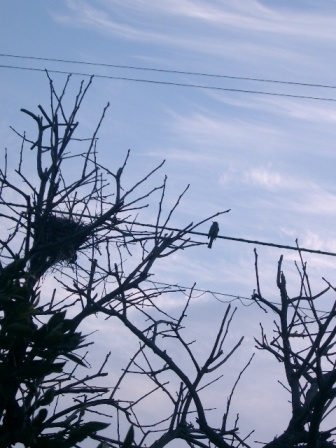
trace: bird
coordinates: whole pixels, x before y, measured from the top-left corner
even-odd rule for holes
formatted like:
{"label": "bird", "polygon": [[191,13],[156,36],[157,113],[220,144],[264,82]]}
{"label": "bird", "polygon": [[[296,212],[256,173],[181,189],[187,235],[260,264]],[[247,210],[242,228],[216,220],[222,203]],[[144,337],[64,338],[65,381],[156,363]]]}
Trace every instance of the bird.
{"label": "bird", "polygon": [[213,222],[209,230],[208,237],[210,239],[208,244],[208,248],[211,248],[212,246],[213,241],[216,239],[219,232],[219,227],[218,222],[214,221]]}

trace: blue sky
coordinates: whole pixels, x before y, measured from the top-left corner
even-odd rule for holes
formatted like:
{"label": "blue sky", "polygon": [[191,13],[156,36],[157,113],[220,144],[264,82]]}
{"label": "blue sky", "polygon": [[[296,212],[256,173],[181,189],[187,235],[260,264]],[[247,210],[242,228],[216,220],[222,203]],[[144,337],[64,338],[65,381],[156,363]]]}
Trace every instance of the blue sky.
{"label": "blue sky", "polygon": [[[107,101],[112,103],[100,132],[99,155],[102,162],[112,169],[119,167],[129,147],[132,153],[127,173],[130,180],[140,177],[163,159],[167,161],[157,182],[167,173],[169,181],[167,208],[188,183],[192,185],[172,222],[178,227],[226,209],[232,210],[219,219],[220,235],[294,245],[297,237],[302,247],[336,252],[335,218],[336,212],[335,164],[336,158],[336,106],[335,102],[115,80],[96,77],[81,111],[82,135],[90,135]],[[3,2],[0,23],[1,54],[7,54],[111,64],[335,86],[336,18],[336,1],[275,1],[131,0],[86,0],[32,1],[17,0]],[[157,267],[157,281],[192,285],[195,280],[199,288],[249,297],[255,286],[253,245],[217,240],[211,251],[202,246],[180,254]],[[208,77],[10,58],[1,56],[0,64],[78,72],[92,74],[211,86],[336,99],[335,89]],[[250,377],[237,394],[237,402],[247,432],[256,427],[259,439],[266,439],[280,432],[286,421],[287,404],[277,383],[277,370],[265,354],[258,353]],[[2,107],[0,126],[2,138],[1,149],[7,146],[12,158],[20,145],[9,129],[10,124],[20,130],[30,127],[28,121],[18,110],[22,107],[30,109],[48,102],[48,84],[44,74],[0,67],[0,96]],[[285,257],[284,266],[293,292],[299,287],[293,261],[298,258],[294,253],[266,247],[258,247],[263,291],[277,301],[278,295],[275,286],[277,262],[282,252]],[[224,305],[205,295],[195,302],[190,327],[213,333]],[[234,337],[244,327],[248,335],[246,347],[237,358],[236,370],[242,366],[253,350],[253,335],[258,329],[258,321],[264,318],[258,309],[241,307],[237,301],[238,311]],[[336,260],[332,257],[306,255],[317,290],[322,284],[322,275],[333,281]],[[53,74],[56,83],[61,86],[66,76]],[[267,391],[269,399],[260,403],[260,390]],[[274,416],[274,401],[280,398],[278,415]],[[81,77],[74,77],[72,83],[74,92]],[[155,217],[148,213],[146,219],[151,220]],[[200,231],[209,230],[207,224]]]}

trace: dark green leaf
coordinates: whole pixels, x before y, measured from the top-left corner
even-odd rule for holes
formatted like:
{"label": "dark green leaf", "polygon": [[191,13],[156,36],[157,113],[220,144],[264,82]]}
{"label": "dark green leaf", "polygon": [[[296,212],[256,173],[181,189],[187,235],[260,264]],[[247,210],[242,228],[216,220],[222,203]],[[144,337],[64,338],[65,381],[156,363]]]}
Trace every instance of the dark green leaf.
{"label": "dark green leaf", "polygon": [[134,430],[133,425],[131,425],[127,433],[124,441],[122,445],[121,444],[121,448],[131,448],[132,444],[134,440]]}
{"label": "dark green leaf", "polygon": [[37,360],[33,360],[25,363],[18,371],[18,375],[26,379],[35,379],[44,377],[53,373],[61,373],[66,362],[49,362]]}
{"label": "dark green leaf", "polygon": [[53,388],[49,388],[44,394],[42,398],[38,401],[39,406],[46,406],[50,404],[53,400],[55,396],[55,389]]}
{"label": "dark green leaf", "polygon": [[28,337],[32,335],[33,331],[33,329],[31,325],[22,323],[14,323],[7,326],[6,329],[9,332],[19,334],[23,336]]}
{"label": "dark green leaf", "polygon": [[37,426],[39,426],[46,418],[48,414],[48,412],[46,408],[41,408],[36,417],[32,420],[32,425]]}
{"label": "dark green leaf", "polygon": [[87,364],[81,359],[77,356],[71,353],[64,353],[64,356],[76,363],[84,367],[87,367]]}

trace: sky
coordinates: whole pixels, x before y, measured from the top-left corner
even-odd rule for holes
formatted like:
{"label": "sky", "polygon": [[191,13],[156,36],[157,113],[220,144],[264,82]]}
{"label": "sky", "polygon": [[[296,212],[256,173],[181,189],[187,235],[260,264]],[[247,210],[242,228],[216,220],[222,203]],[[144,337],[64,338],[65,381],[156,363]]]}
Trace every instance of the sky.
{"label": "sky", "polygon": [[[48,69],[59,87],[67,77],[52,70],[96,75],[81,111],[81,135],[90,135],[106,103],[111,103],[99,135],[99,159],[111,169],[118,169],[130,147],[132,151],[126,174],[130,180],[141,177],[165,158],[166,163],[155,179],[159,182],[168,175],[167,208],[172,205],[186,186],[191,185],[171,223],[179,227],[227,209],[231,211],[219,217],[220,235],[293,246],[297,237],[301,247],[336,253],[335,219],[336,215],[335,163],[336,159],[336,83],[334,77],[336,66],[336,1],[317,1],[195,0],[60,0],[56,2],[41,0],[2,1],[0,21],[0,98],[2,107],[0,117],[1,149],[8,148],[9,158],[15,160],[20,143],[8,126],[23,130],[29,127],[27,119],[20,111],[21,106],[34,111],[38,104],[48,104],[48,84],[45,73],[21,68]],[[215,242],[211,251],[204,245],[174,256],[157,267],[155,277],[157,281],[190,286],[197,281],[197,288],[214,291],[221,294],[201,294],[194,300],[190,314],[190,330],[198,338],[201,355],[208,345],[203,334],[214,335],[230,295],[249,298],[256,285],[254,270],[254,247],[258,252],[263,293],[276,302],[280,298],[275,284],[278,259],[282,253],[290,291],[298,292],[299,280],[294,263],[299,257],[293,251],[221,239]],[[288,419],[288,405],[278,381],[283,375],[271,357],[258,351],[250,369],[237,391],[235,405],[241,416],[241,426],[245,433],[257,429],[251,440],[269,440],[284,428]],[[240,338],[244,328],[246,343],[227,370],[227,383],[213,388],[213,400],[226,401],[225,394],[221,395],[255,350],[253,336],[258,336],[260,320],[271,328],[273,316],[264,314],[256,307],[246,307],[248,300],[232,302],[238,307],[231,338]],[[335,257],[306,254],[314,291],[324,286],[322,276],[334,282],[336,262]],[[96,63],[91,65],[12,57],[8,55]],[[120,343],[127,358],[129,345],[120,332]],[[83,76],[74,76],[71,82],[74,93]],[[119,333],[100,323],[102,332],[114,331],[117,339]],[[145,218],[154,223],[154,214],[148,213]],[[198,230],[207,233],[208,223]],[[108,64],[125,67],[109,67],[98,64]],[[102,354],[108,344],[100,346]]]}

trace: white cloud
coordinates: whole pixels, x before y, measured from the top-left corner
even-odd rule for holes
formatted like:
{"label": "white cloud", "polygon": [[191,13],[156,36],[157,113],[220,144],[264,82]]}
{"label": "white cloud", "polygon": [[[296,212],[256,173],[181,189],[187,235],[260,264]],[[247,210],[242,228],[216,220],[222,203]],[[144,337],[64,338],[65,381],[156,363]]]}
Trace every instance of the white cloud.
{"label": "white cloud", "polygon": [[[320,124],[328,125],[336,123],[336,117],[335,106],[333,102],[324,101],[298,100],[282,97],[277,97],[258,95],[241,95],[233,97],[223,93],[209,91],[208,95],[221,103],[231,106],[236,109],[251,110],[258,112],[264,112],[275,116],[282,117],[293,118],[299,121],[312,123],[316,126]],[[328,90],[320,90],[313,95],[324,98],[333,97]],[[258,90],[258,86],[263,85],[263,90],[267,90],[264,84],[255,83],[251,90]],[[307,91],[300,91],[296,90],[296,94],[304,96]],[[288,87],[284,86],[282,90],[285,94]],[[274,84],[265,84],[274,88]],[[310,91],[308,94],[312,95]]]}
{"label": "white cloud", "polygon": [[242,31],[265,32],[273,34],[283,34],[302,37],[306,36],[321,39],[336,40],[334,31],[336,20],[333,16],[321,13],[319,15],[315,9],[310,12],[299,10],[294,10],[266,7],[260,1],[250,0],[241,4],[237,2],[233,3],[229,1],[214,2],[210,5],[206,0],[178,0],[158,2],[154,1],[131,1],[126,3],[119,0],[98,1],[94,7],[88,2],[83,0],[67,0],[68,7],[79,16],[77,18],[84,22],[103,26],[110,30],[111,20],[106,12],[102,14],[102,8],[115,14],[117,10],[123,12],[124,17],[128,15],[124,11],[131,10],[141,16],[171,16],[197,20],[221,27],[225,26]]}
{"label": "white cloud", "polygon": [[245,182],[253,184],[269,190],[283,188],[293,188],[293,183],[290,178],[286,178],[279,173],[268,170],[264,168],[254,168],[249,172],[245,172],[243,178]]}
{"label": "white cloud", "polygon": [[208,145],[214,145],[222,147],[223,151],[228,149],[229,145],[245,147],[248,152],[252,147],[264,144],[267,140],[269,146],[271,142],[276,146],[283,132],[272,125],[266,123],[262,124],[250,118],[244,119],[237,116],[230,117],[227,115],[220,116],[215,116],[208,111],[202,112],[192,112],[189,116],[172,114],[174,121],[172,125],[179,137],[184,140],[188,140],[192,143],[199,145],[205,145],[205,152]]}
{"label": "white cloud", "polygon": [[[330,42],[336,40],[334,31],[336,20],[330,15],[317,14],[318,11],[306,12],[265,7],[261,2],[250,0],[241,5],[237,2],[214,2],[210,5],[207,1],[182,0],[169,2],[137,1],[122,2],[118,0],[104,0],[92,2],[85,0],[66,0],[68,12],[55,11],[51,13],[55,21],[72,26],[79,26],[93,30],[104,35],[117,36],[128,41],[141,42],[178,48],[179,51],[193,51],[222,58],[226,56],[237,62],[243,60],[252,67],[259,58],[266,58],[279,64],[279,60],[301,62],[308,57],[302,49],[307,43],[306,39],[317,41],[326,40]],[[288,46],[288,38],[292,44]],[[215,64],[218,68],[218,60]]]}
{"label": "white cloud", "polygon": [[285,175],[267,168],[262,167],[260,168],[255,168],[250,171],[245,171],[243,177],[243,181],[251,185],[271,191],[276,191],[281,194],[278,197],[283,204],[286,204],[287,211],[292,210],[301,214],[307,214],[327,217],[336,215],[336,192],[331,191],[319,184],[301,177],[294,178],[290,173]]}
{"label": "white cloud", "polygon": [[135,27],[119,23],[111,18],[108,12],[101,9],[83,0],[67,0],[67,7],[71,10],[71,14],[53,13],[53,16],[56,21],[69,25],[78,25],[98,30],[99,32],[123,36],[128,39],[139,39],[139,38],[148,40],[152,39],[154,35],[140,30]]}

